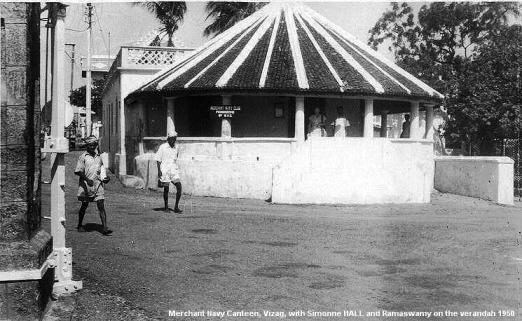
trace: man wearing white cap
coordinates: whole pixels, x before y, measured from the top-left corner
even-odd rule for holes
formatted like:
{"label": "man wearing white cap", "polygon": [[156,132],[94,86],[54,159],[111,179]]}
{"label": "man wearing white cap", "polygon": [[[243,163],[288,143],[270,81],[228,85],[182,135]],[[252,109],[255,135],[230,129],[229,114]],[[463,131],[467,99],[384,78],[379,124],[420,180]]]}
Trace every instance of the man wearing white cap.
{"label": "man wearing white cap", "polygon": [[157,162],[158,172],[158,187],[163,187],[164,211],[169,213],[171,210],[168,206],[169,185],[171,181],[176,188],[176,200],[174,210],[175,213],[183,213],[179,208],[179,202],[181,197],[182,189],[177,162],[178,154],[178,150],[176,146],[177,133],[175,131],[168,134],[167,138],[167,142],[161,145],[156,153],[155,158]]}
{"label": "man wearing white cap", "polygon": [[82,153],[79,158],[75,170],[75,174],[79,177],[78,200],[81,201],[81,207],[79,213],[79,219],[77,228],[79,232],[85,232],[83,221],[87,208],[90,202],[96,202],[102,224],[102,234],[108,235],[113,232],[107,228],[107,223],[106,214],[104,206],[104,185],[110,181],[106,174],[106,170],[100,156],[96,151],[98,144],[98,139],[92,135],[85,139],[86,152]]}

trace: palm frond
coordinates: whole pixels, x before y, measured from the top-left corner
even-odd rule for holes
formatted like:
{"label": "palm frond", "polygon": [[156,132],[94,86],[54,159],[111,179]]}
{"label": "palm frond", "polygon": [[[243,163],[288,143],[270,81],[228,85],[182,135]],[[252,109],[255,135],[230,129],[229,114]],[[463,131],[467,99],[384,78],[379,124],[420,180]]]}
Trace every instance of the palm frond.
{"label": "palm frond", "polygon": [[172,39],[175,32],[178,28],[180,23],[182,22],[187,9],[185,2],[163,2],[159,1],[157,2],[139,2],[132,4],[135,6],[140,6],[144,8],[151,13],[155,15],[156,19],[160,22],[162,26],[160,30],[164,32],[168,35],[169,39],[167,46],[174,46]]}
{"label": "palm frond", "polygon": [[258,10],[268,3],[264,2],[207,2],[206,7],[207,15],[206,20],[213,20],[204,30],[204,36],[216,35],[231,27],[235,24]]}

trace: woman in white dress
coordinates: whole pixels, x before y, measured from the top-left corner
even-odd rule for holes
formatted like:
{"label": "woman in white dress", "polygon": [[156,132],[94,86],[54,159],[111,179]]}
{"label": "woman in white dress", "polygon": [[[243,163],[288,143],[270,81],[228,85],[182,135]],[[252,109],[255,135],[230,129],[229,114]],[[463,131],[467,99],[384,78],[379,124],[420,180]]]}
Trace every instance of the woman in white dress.
{"label": "woman in white dress", "polygon": [[317,106],[314,110],[314,114],[309,117],[308,137],[322,137],[326,136],[325,124],[326,122],[326,116],[320,113],[320,110]]}
{"label": "woman in white dress", "polygon": [[344,113],[344,110],[342,106],[338,106],[337,109],[337,117],[335,121],[332,124],[334,128],[334,137],[346,137],[347,133],[347,129],[350,125],[350,124]]}

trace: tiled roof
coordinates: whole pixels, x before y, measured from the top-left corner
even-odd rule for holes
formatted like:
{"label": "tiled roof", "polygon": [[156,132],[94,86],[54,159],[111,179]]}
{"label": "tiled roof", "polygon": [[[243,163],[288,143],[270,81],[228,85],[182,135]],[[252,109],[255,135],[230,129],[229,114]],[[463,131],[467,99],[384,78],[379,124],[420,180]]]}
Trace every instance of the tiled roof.
{"label": "tiled roof", "polygon": [[412,97],[440,100],[442,95],[415,77],[386,59],[368,46],[304,5],[284,3],[271,3],[211,40],[185,59],[159,74],[155,78],[138,89],[131,96],[147,93],[161,92],[175,95],[193,92],[255,92],[302,93]]}

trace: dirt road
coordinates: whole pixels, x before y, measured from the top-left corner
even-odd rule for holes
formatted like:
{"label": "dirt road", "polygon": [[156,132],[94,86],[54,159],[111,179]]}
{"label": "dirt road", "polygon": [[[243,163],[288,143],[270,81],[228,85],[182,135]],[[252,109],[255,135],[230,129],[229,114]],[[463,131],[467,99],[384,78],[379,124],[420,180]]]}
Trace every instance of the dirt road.
{"label": "dirt road", "polygon": [[[451,195],[433,194],[432,204],[418,205],[347,206],[304,206],[274,205],[263,201],[223,199],[185,196],[182,202],[186,211],[181,215],[167,214],[156,210],[161,204],[161,193],[123,188],[114,178],[105,191],[109,225],[115,232],[108,238],[97,232],[99,221],[95,206],[90,206],[85,221],[92,232],[78,233],[75,228],[77,223],[76,179],[72,173],[77,154],[69,154],[67,160],[67,244],[73,248],[75,278],[84,280],[84,290],[56,305],[50,316],[56,319],[92,320],[166,319],[179,320],[252,320],[258,317],[237,316],[209,317],[207,311],[229,311],[258,312],[263,320],[281,319],[282,314],[263,317],[264,311],[283,312],[290,320],[316,320],[353,319],[349,317],[312,317],[310,313],[353,311],[363,314],[380,311],[381,316],[361,318],[365,320],[418,320],[417,318],[383,317],[383,311],[494,311],[498,314],[499,310],[513,311],[518,316],[507,320],[522,318],[521,272],[522,268],[522,203],[512,207],[499,206],[485,201]],[[205,311],[205,316],[169,316],[169,311]],[[49,185],[44,185],[43,210],[48,212]],[[291,318],[289,312],[302,310],[306,315]],[[469,316],[438,319],[470,320]]]}

